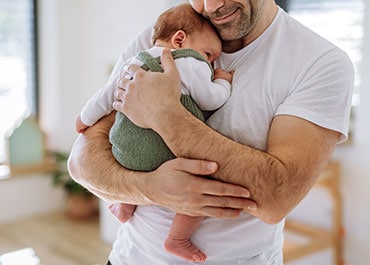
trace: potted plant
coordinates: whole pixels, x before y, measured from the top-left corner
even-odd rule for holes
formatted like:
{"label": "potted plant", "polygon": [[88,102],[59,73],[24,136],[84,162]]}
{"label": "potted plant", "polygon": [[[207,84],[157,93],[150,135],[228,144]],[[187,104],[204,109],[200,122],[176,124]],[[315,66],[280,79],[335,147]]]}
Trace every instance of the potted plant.
{"label": "potted plant", "polygon": [[55,186],[59,186],[63,188],[66,192],[67,205],[66,209],[67,215],[73,218],[80,219],[85,219],[93,217],[98,214],[98,199],[90,192],[85,188],[73,180],[69,174],[67,168],[67,162],[69,154],[64,152],[55,151],[51,153],[55,165],[55,169],[52,171],[53,183]]}

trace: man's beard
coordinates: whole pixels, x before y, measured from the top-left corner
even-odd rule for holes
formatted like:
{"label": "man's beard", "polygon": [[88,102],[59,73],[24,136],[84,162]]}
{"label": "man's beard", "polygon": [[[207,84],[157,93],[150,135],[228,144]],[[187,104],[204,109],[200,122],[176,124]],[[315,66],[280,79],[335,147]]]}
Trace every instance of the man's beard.
{"label": "man's beard", "polygon": [[240,12],[238,19],[233,20],[227,23],[220,25],[214,25],[218,31],[220,36],[223,41],[227,41],[239,39],[244,37],[251,31],[254,26],[255,23],[252,23],[250,16],[249,16],[240,9],[236,12]]}
{"label": "man's beard", "polygon": [[[248,35],[252,30],[255,27],[257,19],[261,10],[254,10],[252,6],[250,8],[248,13],[246,13],[243,6],[237,3],[232,6],[225,7],[215,12],[210,14],[204,13],[203,15],[209,19],[217,30],[220,36],[223,41],[228,41],[240,39]],[[233,20],[221,25],[212,22],[218,18],[233,12],[235,12],[236,16]]]}

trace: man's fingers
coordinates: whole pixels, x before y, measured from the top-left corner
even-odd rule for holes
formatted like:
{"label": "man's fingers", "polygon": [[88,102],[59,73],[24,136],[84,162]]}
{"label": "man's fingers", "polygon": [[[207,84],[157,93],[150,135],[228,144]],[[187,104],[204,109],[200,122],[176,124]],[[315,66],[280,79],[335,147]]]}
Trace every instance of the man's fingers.
{"label": "man's fingers", "polygon": [[[124,104],[124,100],[126,92],[131,85],[132,87],[132,83],[130,86],[130,79],[126,78],[127,77],[123,77],[119,79],[118,78],[116,90],[114,90],[114,97],[115,99],[112,106],[114,110],[121,112],[123,111]],[[126,74],[124,74],[124,76],[129,76]]]}
{"label": "man's fingers", "polygon": [[116,100],[114,101],[112,106],[114,110],[118,112],[122,112],[122,110],[124,106],[123,107],[123,102],[118,100]]}
{"label": "man's fingers", "polygon": [[241,209],[248,211],[255,211],[257,208],[257,203],[252,200],[246,198],[234,197],[220,196],[222,197],[216,196],[207,196],[206,201],[207,199],[207,205],[212,207],[219,208]]}
{"label": "man's fingers", "polygon": [[145,72],[140,66],[131,64],[124,68],[123,78],[130,80],[133,78],[134,79],[136,75],[140,73]]}
{"label": "man's fingers", "polygon": [[[123,90],[126,90],[126,88],[129,82],[129,79],[125,78],[126,77],[121,77],[123,78],[118,79],[117,84],[118,91],[119,89]],[[115,91],[116,94],[117,92],[117,89]],[[116,97],[117,95],[115,94],[115,95]]]}
{"label": "man's fingers", "polygon": [[207,196],[205,199],[206,206],[201,209],[202,215],[211,217],[222,218],[235,218],[239,216],[242,211],[245,211],[252,214],[257,210],[257,204],[253,200],[233,197],[229,197],[221,196],[223,197],[213,196]]}
{"label": "man's fingers", "polygon": [[[174,80],[177,80],[180,88],[180,78],[178,70],[175,64],[175,62],[170,49],[167,48],[163,50],[161,56],[161,65],[163,69],[165,74],[169,77],[170,77]],[[180,92],[180,90],[177,91]]]}
{"label": "man's fingers", "polygon": [[211,161],[190,159],[182,158],[178,158],[172,161],[177,164],[175,164],[175,166],[178,170],[185,171],[194,175],[209,175],[213,174],[217,171],[218,167],[216,163]]}
{"label": "man's fingers", "polygon": [[204,194],[216,196],[224,196],[239,197],[250,198],[250,193],[248,189],[244,187],[232,184],[225,183],[217,181],[207,180],[208,182],[201,188],[204,190]]}
{"label": "man's fingers", "polygon": [[239,217],[239,216],[242,211],[241,209],[222,208],[212,207],[204,207],[202,210],[205,216],[216,218],[229,219],[231,219]]}
{"label": "man's fingers", "polygon": [[173,57],[170,49],[167,48],[163,50],[161,56],[161,64],[163,69],[165,73],[171,72],[175,70],[177,74],[177,71]]}
{"label": "man's fingers", "polygon": [[[232,184],[225,183],[218,181],[214,180],[204,179],[203,186],[202,184],[200,188],[204,194],[218,196],[222,196],[241,197],[248,198],[250,197],[250,193],[248,189],[244,187]],[[175,168],[178,170],[184,171],[194,175],[203,175],[205,176],[214,174],[217,171],[218,167],[217,163],[211,161],[191,159],[182,158],[178,158],[172,161],[177,164],[175,164]]]}
{"label": "man's fingers", "polygon": [[[252,212],[257,210],[257,206],[256,202],[250,199],[251,194],[247,188],[240,186],[221,182],[216,180],[201,178],[192,185],[192,189],[198,190],[201,193],[204,200],[202,204],[207,206],[201,209],[208,216],[223,218],[236,218],[240,213],[240,211]],[[171,161],[176,169],[182,171],[195,175],[211,175],[215,173],[218,167],[216,163],[211,161],[187,159],[185,158],[178,158]]]}

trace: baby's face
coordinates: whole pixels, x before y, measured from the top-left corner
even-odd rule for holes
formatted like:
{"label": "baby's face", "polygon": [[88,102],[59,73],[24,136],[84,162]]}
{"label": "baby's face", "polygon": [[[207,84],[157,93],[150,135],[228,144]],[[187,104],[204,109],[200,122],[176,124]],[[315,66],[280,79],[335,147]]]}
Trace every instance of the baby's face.
{"label": "baby's face", "polygon": [[187,41],[182,48],[190,48],[195,50],[201,54],[206,60],[212,63],[220,56],[222,49],[221,41],[216,33],[209,25],[205,25],[202,31],[193,34],[189,36]]}

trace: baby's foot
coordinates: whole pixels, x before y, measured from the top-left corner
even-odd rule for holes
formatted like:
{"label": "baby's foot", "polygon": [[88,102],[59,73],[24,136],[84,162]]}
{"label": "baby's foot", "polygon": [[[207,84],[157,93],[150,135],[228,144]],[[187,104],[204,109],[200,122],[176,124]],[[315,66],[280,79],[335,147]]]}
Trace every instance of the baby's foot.
{"label": "baby's foot", "polygon": [[114,203],[116,204],[111,204],[109,207],[110,210],[113,214],[120,222],[124,223],[128,221],[132,215],[136,207],[135,205],[124,204]]}
{"label": "baby's foot", "polygon": [[184,259],[193,262],[204,262],[207,258],[207,256],[201,251],[188,239],[182,239],[170,238],[169,236],[166,240],[164,245],[166,250],[171,253]]}

